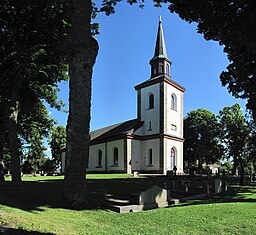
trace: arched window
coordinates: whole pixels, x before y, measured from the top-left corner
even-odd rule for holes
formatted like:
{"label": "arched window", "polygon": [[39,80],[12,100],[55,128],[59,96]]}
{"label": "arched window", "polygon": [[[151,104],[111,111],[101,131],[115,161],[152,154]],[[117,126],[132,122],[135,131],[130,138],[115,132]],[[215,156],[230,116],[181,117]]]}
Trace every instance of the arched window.
{"label": "arched window", "polygon": [[150,94],[148,97],[148,107],[149,109],[153,109],[154,107],[154,94]]}
{"label": "arched window", "polygon": [[114,165],[118,165],[118,149],[116,146],[113,151],[113,163]]}
{"label": "arched window", "polygon": [[173,93],[171,96],[171,109],[176,110],[177,110],[177,99],[175,94]]}
{"label": "arched window", "polygon": [[173,170],[175,166],[176,168],[176,149],[173,147],[171,150],[171,154],[170,159],[171,157],[170,161],[172,171]]}
{"label": "arched window", "polygon": [[170,67],[168,63],[166,65],[166,73],[169,77],[170,73]]}
{"label": "arched window", "polygon": [[102,151],[100,150],[98,150],[98,166],[102,166]]}
{"label": "arched window", "polygon": [[153,150],[150,148],[148,152],[148,163],[149,165],[153,165]]}

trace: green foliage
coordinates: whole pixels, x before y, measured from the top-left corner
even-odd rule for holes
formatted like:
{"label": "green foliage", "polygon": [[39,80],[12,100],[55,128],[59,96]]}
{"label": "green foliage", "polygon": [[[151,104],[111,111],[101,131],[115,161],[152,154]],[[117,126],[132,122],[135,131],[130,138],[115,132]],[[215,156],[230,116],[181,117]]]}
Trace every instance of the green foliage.
{"label": "green foliage", "polygon": [[[249,0],[199,0],[195,1],[187,0],[168,0],[170,4],[169,8],[171,12],[175,12],[183,19],[190,23],[196,22],[198,26],[198,32],[204,35],[205,40],[214,40],[218,41],[220,45],[224,45],[224,52],[226,52],[230,61],[226,71],[222,72],[220,76],[221,80],[223,86],[227,86],[229,92],[237,98],[248,99],[247,108],[251,110],[255,121],[256,119],[256,67],[255,63],[256,53],[256,32],[255,28],[256,16],[256,6],[255,1]],[[167,1],[156,0],[157,3],[165,2]]]}
{"label": "green foliage", "polygon": [[203,109],[197,109],[197,110],[189,112],[186,117],[184,123],[184,138],[185,136],[184,151],[185,156],[184,160],[187,161],[189,166],[197,160],[199,161],[198,165],[199,171],[202,170],[202,165],[204,162],[208,164],[217,162],[218,160],[222,158],[223,154],[223,148],[220,142],[220,127],[218,121],[217,116],[207,110]]}
{"label": "green foliage", "polygon": [[[50,1],[52,0],[41,1],[34,0],[28,1],[4,0],[0,2],[0,54],[1,58],[0,67],[0,111],[5,110],[0,115],[0,119],[3,120],[4,126],[7,126],[8,119],[15,115],[9,115],[14,113],[18,118],[14,120],[12,127],[9,128],[9,147],[12,159],[17,159],[17,143],[16,138],[19,133],[21,142],[31,145],[34,145],[33,150],[37,151],[34,142],[39,141],[39,136],[46,136],[54,121],[49,116],[44,104],[44,100],[51,106],[60,110],[64,105],[62,101],[58,101],[57,96],[58,89],[57,86],[58,82],[67,79],[68,37],[68,33],[70,26],[68,22],[69,15],[68,8],[68,1],[64,0],[58,1]],[[41,159],[41,153],[35,151],[35,155]],[[12,171],[18,176],[19,172]],[[14,169],[19,169],[18,165]],[[20,162],[16,161],[15,165]]]}
{"label": "green foliage", "polygon": [[52,156],[53,161],[54,161],[56,166],[59,166],[61,162],[61,153],[64,148],[66,148],[66,131],[65,127],[61,126],[57,126],[52,129],[51,139],[49,143],[51,148]]}
{"label": "green foliage", "polygon": [[222,133],[222,140],[224,143],[226,155],[234,159],[234,167],[236,168],[241,163],[245,164],[248,156],[247,151],[249,150],[248,145],[250,137],[250,129],[242,112],[241,108],[239,104],[236,104],[230,107],[228,106],[221,110],[219,115]]}

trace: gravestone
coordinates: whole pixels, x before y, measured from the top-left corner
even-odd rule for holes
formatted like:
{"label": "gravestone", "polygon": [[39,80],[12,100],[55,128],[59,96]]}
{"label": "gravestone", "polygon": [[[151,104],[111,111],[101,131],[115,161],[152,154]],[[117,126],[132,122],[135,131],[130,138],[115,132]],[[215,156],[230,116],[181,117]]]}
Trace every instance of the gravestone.
{"label": "gravestone", "polygon": [[134,171],[133,176],[134,177],[136,178],[139,177],[139,172],[138,171]]}
{"label": "gravestone", "polygon": [[222,180],[219,178],[215,178],[213,184],[213,192],[214,194],[218,194],[221,193],[222,187]]}
{"label": "gravestone", "polygon": [[164,207],[168,206],[168,201],[170,197],[169,192],[169,191],[160,187],[155,185],[151,187],[147,190],[135,195],[132,195],[132,202],[138,205],[143,205],[143,209],[148,209],[160,207]]}
{"label": "gravestone", "polygon": [[208,183],[206,182],[205,181],[204,188],[206,196],[209,196],[210,194],[210,187]]}

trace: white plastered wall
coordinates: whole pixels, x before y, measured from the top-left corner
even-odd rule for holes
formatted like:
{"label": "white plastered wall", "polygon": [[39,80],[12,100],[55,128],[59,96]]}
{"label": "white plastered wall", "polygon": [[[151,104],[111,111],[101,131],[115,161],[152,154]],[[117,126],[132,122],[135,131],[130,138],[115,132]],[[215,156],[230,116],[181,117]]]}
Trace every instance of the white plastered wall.
{"label": "white plastered wall", "polygon": [[137,171],[141,170],[143,166],[142,155],[142,141],[136,140],[132,139],[134,140],[131,140],[131,170],[133,171]]}
{"label": "white plastered wall", "polygon": [[[182,92],[176,88],[166,83],[164,83],[164,123],[164,133],[167,134],[181,138],[183,138],[183,92]],[[171,94],[175,94],[177,102],[177,110],[175,110],[171,109]],[[174,126],[171,125],[175,125],[177,128],[177,130],[174,130]]]}
{"label": "white plastered wall", "polygon": [[[105,161],[105,144],[103,143],[101,144],[99,144],[90,146],[89,155],[89,162],[88,166],[87,171],[105,171],[105,166],[106,168]],[[102,167],[99,167],[98,162],[98,155],[100,149],[102,152]]]}
{"label": "white plastered wall", "polygon": [[[122,138],[121,140],[111,141],[112,142],[107,142],[107,171],[123,171],[124,169],[124,141]],[[114,148],[117,147],[118,149],[118,164],[116,167],[114,164]]]}
{"label": "white plastered wall", "polygon": [[[143,162],[143,170],[149,171],[156,170],[160,170],[159,167],[159,162],[160,148],[159,150],[160,144],[160,140],[158,139],[153,139],[151,140],[147,140],[143,141],[143,150],[142,154]],[[152,166],[149,166],[149,150],[151,147],[153,154],[152,162]]]}
{"label": "white plastered wall", "polygon": [[[159,151],[160,153],[159,146],[160,142],[159,139],[146,140],[142,141],[133,139],[132,141],[131,139],[131,155],[130,155],[132,159],[131,164],[131,170],[134,171],[141,171],[139,170],[146,171],[153,171],[160,170],[159,167]],[[152,150],[152,165],[149,165],[149,151],[150,147]],[[129,155],[128,158],[129,160]]]}
{"label": "white plastered wall", "polygon": [[[143,135],[147,135],[158,134],[159,132],[159,122],[160,114],[159,116],[160,109],[159,105],[160,89],[160,84],[158,83],[141,89],[141,121],[144,121],[144,124],[142,128],[141,133]],[[148,97],[150,94],[154,94],[154,108],[149,110],[148,105]],[[149,122],[151,122],[151,126],[152,130],[149,130]]]}

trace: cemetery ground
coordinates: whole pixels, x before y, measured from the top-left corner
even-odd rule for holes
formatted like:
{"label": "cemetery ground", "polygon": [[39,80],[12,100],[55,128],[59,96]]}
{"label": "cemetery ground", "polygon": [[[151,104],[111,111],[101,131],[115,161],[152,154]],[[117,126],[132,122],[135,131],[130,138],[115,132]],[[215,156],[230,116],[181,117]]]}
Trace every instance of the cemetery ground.
{"label": "cemetery ground", "polygon": [[14,185],[8,180],[4,183],[0,185],[0,233],[11,234],[256,234],[256,184],[251,182],[248,186],[239,187],[236,181],[229,182],[229,190],[218,195],[209,197],[202,200],[189,201],[171,206],[167,208],[162,208],[135,213],[120,214],[107,210],[99,203],[104,195],[122,194],[131,193],[146,189],[152,185],[164,186],[168,181],[168,177],[152,176],[144,176],[137,178],[133,178],[128,175],[119,174],[103,175],[87,175],[87,184],[88,196],[90,200],[90,208],[83,210],[74,210],[65,208],[62,203],[63,176],[29,177],[23,177],[23,181],[22,185]]}

